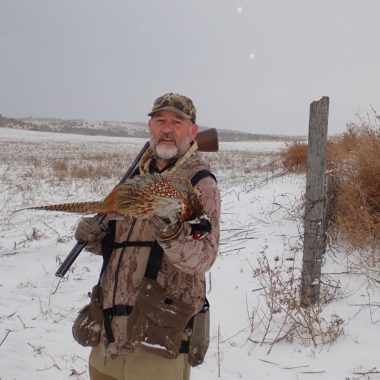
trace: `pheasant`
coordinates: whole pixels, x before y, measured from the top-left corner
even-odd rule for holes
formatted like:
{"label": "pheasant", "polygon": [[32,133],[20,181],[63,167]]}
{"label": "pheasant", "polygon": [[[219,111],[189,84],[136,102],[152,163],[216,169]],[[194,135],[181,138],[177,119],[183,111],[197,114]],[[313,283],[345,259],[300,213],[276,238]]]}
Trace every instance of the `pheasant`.
{"label": "pheasant", "polygon": [[175,220],[188,221],[193,219],[203,213],[204,209],[199,190],[191,185],[190,181],[185,178],[176,176],[168,177],[164,177],[158,174],[150,174],[132,178],[115,187],[109,195],[102,201],[81,202],[29,207],[21,210],[29,209],[58,211],[83,214],[101,214],[113,218],[134,217],[138,219],[148,219],[155,216],[166,217],[171,222]]}

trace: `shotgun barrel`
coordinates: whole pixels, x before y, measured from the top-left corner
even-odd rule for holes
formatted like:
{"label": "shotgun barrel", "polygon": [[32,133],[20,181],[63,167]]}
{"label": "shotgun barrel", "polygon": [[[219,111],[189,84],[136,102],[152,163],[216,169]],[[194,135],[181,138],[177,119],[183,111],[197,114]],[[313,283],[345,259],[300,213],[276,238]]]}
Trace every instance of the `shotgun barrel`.
{"label": "shotgun barrel", "polygon": [[[217,130],[215,128],[211,128],[203,131],[199,132],[196,138],[197,143],[199,151],[208,152],[215,152],[219,150]],[[62,263],[58,269],[55,274],[58,277],[62,278],[67,272],[76,259],[84,248],[88,242],[77,242],[76,244]],[[121,179],[119,183],[120,184],[124,183],[127,179],[132,177],[138,167],[138,163],[145,152],[148,148],[150,144],[149,142],[146,142],[124,175]],[[105,217],[101,215],[96,215],[97,221],[99,224],[103,221]]]}

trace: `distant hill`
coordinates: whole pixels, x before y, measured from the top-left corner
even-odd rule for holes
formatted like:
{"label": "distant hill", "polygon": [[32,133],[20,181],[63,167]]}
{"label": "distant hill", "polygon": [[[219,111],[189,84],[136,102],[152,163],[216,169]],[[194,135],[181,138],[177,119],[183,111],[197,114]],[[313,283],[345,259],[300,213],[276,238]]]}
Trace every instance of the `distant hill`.
{"label": "distant hill", "polygon": [[[68,120],[56,118],[37,118],[33,117],[27,118],[11,118],[0,115],[0,127],[5,128],[10,128],[45,132],[60,133],[66,133],[86,135],[95,135],[129,137],[136,137],[147,138],[149,135],[147,123],[141,122],[100,121],[89,121],[78,119],[70,119]],[[288,136],[273,135],[255,134],[230,130],[218,129],[219,141],[226,141],[273,140],[291,140],[292,138]],[[200,130],[207,129],[201,125]]]}

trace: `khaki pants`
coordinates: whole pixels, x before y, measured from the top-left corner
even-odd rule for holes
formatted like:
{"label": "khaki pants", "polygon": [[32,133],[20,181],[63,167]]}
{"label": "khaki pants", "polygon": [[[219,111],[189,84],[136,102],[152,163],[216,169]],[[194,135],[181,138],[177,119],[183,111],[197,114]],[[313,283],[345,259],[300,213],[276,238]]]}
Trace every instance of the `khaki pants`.
{"label": "khaki pants", "polygon": [[108,363],[104,364],[104,346],[100,345],[92,349],[89,360],[90,380],[190,380],[190,367],[186,354],[181,354],[175,359],[168,359],[146,351],[140,350],[127,354]]}

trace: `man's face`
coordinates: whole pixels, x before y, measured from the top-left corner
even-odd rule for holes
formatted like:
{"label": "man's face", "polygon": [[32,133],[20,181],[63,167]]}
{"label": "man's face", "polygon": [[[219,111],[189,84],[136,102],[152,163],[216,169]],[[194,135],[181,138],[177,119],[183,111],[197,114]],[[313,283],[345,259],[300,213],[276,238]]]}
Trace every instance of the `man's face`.
{"label": "man's face", "polygon": [[150,144],[156,156],[159,160],[166,161],[182,156],[190,147],[191,143],[195,138],[199,127],[191,121],[186,119],[174,112],[166,110],[162,110],[155,113],[149,121],[150,137]]}

